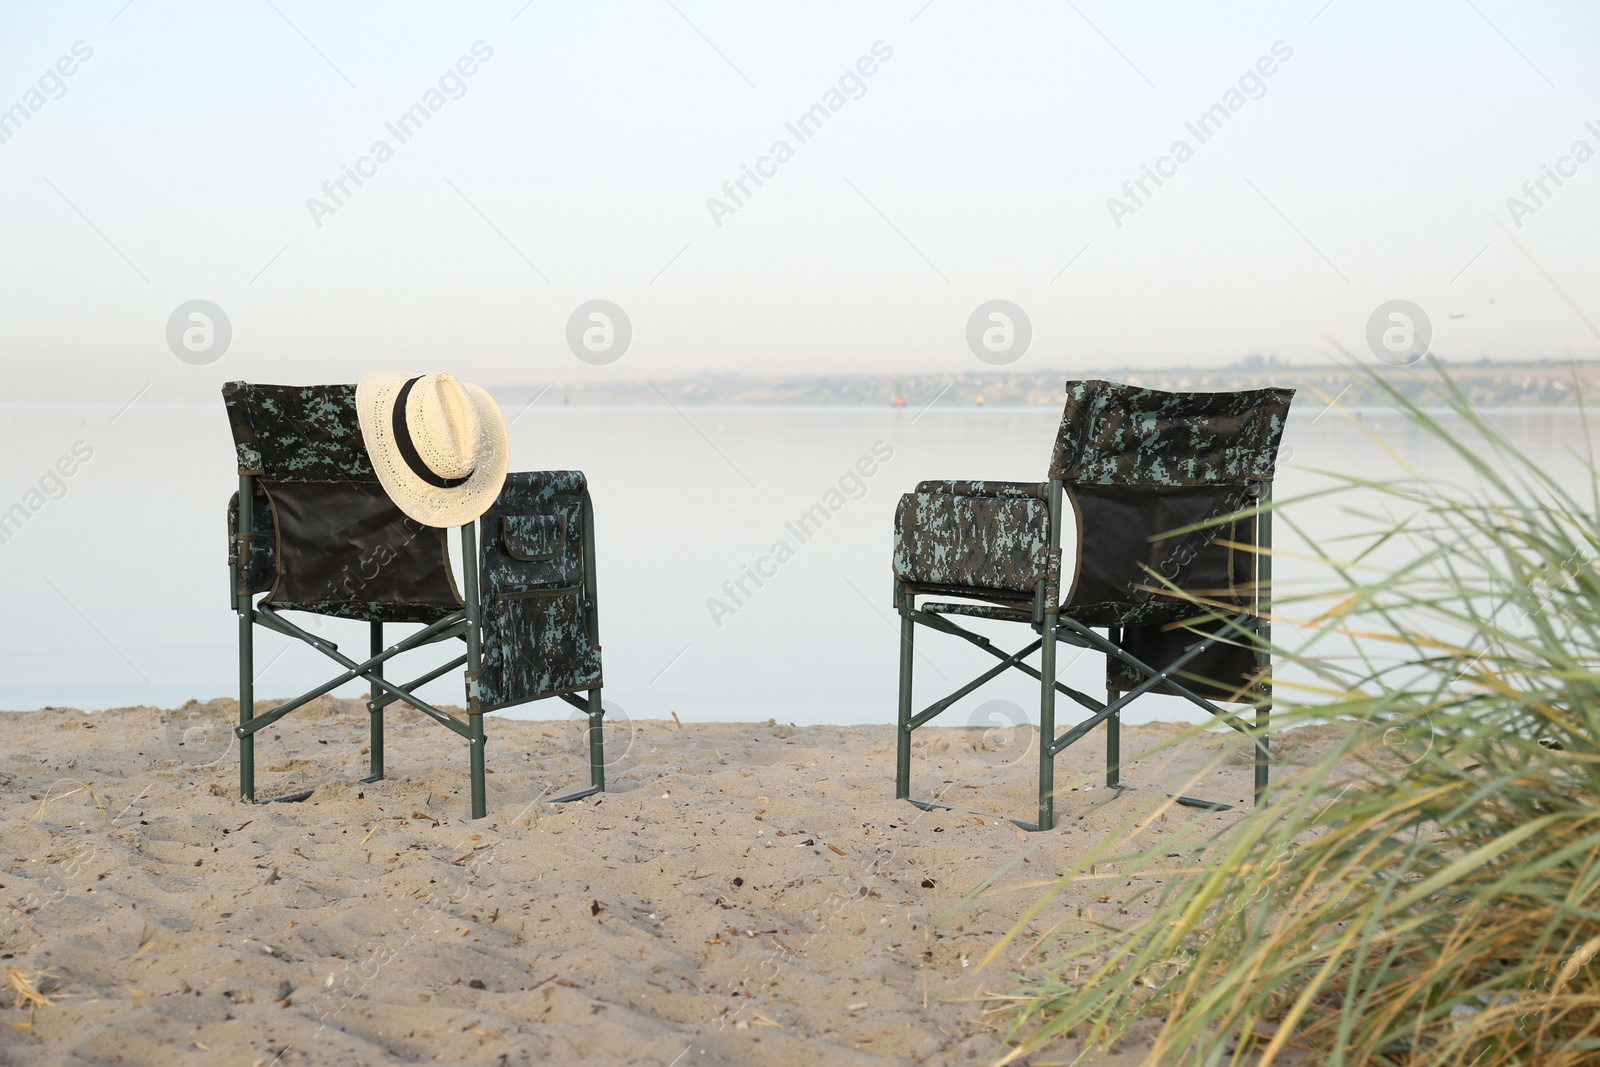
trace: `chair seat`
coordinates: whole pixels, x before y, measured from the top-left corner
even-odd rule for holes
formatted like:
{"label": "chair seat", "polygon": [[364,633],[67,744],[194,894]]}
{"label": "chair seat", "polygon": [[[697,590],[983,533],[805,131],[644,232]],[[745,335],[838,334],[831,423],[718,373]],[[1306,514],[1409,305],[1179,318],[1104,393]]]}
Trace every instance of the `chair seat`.
{"label": "chair seat", "polygon": [[[1105,611],[1084,612],[1081,618],[1078,613],[1062,614],[1062,618],[1072,618],[1083,625],[1103,628],[1109,626],[1144,626],[1174,624],[1195,619],[1205,614],[1206,609],[1186,601],[1160,597],[1142,605],[1107,605]],[[1031,609],[990,604],[935,601],[923,604],[922,610],[932,615],[951,615],[1030,624],[1034,621]]]}
{"label": "chair seat", "polygon": [[932,615],[952,615],[1012,622],[1032,623],[1032,613],[1030,609],[1013,608],[993,605],[953,602],[929,602],[924,604],[922,610]]}
{"label": "chair seat", "polygon": [[1148,599],[1137,601],[1117,601],[1062,606],[1060,614],[1062,618],[1070,618],[1083,625],[1095,627],[1168,626],[1204,617],[1215,611],[1225,612],[1243,610],[1247,604],[1241,601],[1236,607],[1219,602],[1213,607],[1152,590]]}

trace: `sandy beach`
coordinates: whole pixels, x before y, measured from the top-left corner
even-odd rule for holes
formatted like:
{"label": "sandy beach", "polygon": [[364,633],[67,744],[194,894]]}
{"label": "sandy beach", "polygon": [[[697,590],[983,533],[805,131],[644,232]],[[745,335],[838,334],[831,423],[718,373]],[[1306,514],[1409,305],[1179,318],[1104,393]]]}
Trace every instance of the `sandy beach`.
{"label": "sandy beach", "polygon": [[[962,810],[925,812],[893,799],[893,728],[639,722],[609,729],[610,793],[572,806],[547,800],[583,783],[579,728],[564,722],[490,720],[488,819],[467,820],[466,754],[458,739],[418,716],[390,716],[386,780],[365,785],[366,715],[359,701],[322,700],[269,731],[257,747],[259,796],[315,790],[305,803],[240,804],[231,700],[94,713],[57,709],[0,716],[3,858],[0,952],[11,980],[0,1015],[0,1064],[169,1064],[606,1063],[693,1067],[709,1064],[990,1064],[1005,1052],[985,1014],[985,995],[1009,991],[1019,946],[982,972],[977,962],[1079,852],[1149,801],[1181,789],[1242,806],[1224,814],[1178,807],[1149,831],[1180,841],[1219,832],[1241,816],[1251,781],[1245,746],[1232,737],[1223,767],[1197,786],[1187,776],[1208,758],[1205,741],[1138,757],[1183,728],[1165,723],[1123,728],[1126,792],[1093,787],[1104,745],[1099,731],[1058,760],[1060,829],[1028,835],[1005,820],[1032,817],[1030,737],[930,729],[919,731],[914,791]],[[1035,923],[1041,931],[1073,916],[1137,919],[1139,878],[1077,881]],[[1292,761],[1330,741],[1315,728],[1283,735],[1277,750]],[[1034,1067],[1074,1060],[1074,1041],[1030,1058]],[[1133,1063],[1132,1045],[1081,1063]],[[19,981],[49,1003],[13,997]],[[994,885],[963,906],[962,897],[991,877]]]}

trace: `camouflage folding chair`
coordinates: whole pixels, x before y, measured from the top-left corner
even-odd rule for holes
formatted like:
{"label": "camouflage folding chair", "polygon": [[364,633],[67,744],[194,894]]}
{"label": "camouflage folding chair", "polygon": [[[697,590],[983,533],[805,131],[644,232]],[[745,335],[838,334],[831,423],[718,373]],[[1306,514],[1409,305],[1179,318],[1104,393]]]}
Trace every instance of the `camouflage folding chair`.
{"label": "camouflage folding chair", "polygon": [[[473,819],[486,815],[484,713],[529,701],[558,696],[586,712],[591,786],[555,802],[575,800],[604,790],[602,679],[598,632],[592,504],[581,472],[511,473],[493,506],[475,522],[459,528],[466,596],[459,593],[450,568],[446,531],[412,521],[391,502],[372,469],[356,414],[354,385],[295,387],[233,382],[222,389],[237,450],[239,489],[229,504],[230,599],[239,619],[240,794],[253,802],[255,735],[300,707],[358,678],[370,685],[370,783],[384,778],[384,711],[404,702],[468,741]],[[310,645],[343,668],[335,677],[261,715],[254,714],[254,629],[257,625]],[[283,616],[289,610],[369,622],[370,654],[360,661]],[[465,652],[403,684],[386,680],[385,667],[400,654],[459,638]],[[420,687],[465,666],[466,719],[442,711],[415,693]],[[421,628],[384,648],[385,623],[419,624]],[[304,800],[304,792],[278,800]]]}
{"label": "camouflage folding chair", "polygon": [[[1220,393],[1175,393],[1099,381],[1067,382],[1067,400],[1046,483],[926,481],[900,499],[895,518],[895,605],[901,616],[896,796],[924,808],[945,807],[910,798],[912,732],[1008,669],[1018,670],[1041,682],[1037,822],[1017,824],[1033,831],[1053,828],[1054,757],[1102,723],[1106,726],[1106,785],[1120,788],[1120,712],[1145,692],[1182,696],[1251,738],[1255,748],[1255,794],[1258,804],[1268,781],[1270,698],[1270,492],[1278,446],[1294,391],[1282,388]],[[968,641],[1001,662],[962,687],[913,714],[914,631],[918,625]],[[1094,650],[1107,656],[1107,701],[1100,701],[1055,680],[1058,642]],[[1026,624],[1039,636],[1019,652],[1009,654],[952,619],[961,617]],[[1089,717],[1056,737],[1055,700],[1059,691],[1089,711]],[[1076,573],[1063,593],[1063,526]],[[1253,705],[1254,727],[1218,703]],[[1221,810],[1230,806],[1183,796],[1179,802]],[[962,598],[916,604],[918,595]],[[1077,513],[1062,518],[1065,497]],[[1037,650],[1039,667],[1025,662]]]}

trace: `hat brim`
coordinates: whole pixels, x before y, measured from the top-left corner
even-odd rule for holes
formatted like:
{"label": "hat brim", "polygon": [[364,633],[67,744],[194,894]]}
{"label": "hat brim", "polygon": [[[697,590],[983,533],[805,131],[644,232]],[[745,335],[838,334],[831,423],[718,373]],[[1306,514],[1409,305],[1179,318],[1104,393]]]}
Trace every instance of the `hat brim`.
{"label": "hat brim", "polygon": [[470,383],[459,382],[476,409],[483,431],[474,469],[463,484],[448,489],[430,485],[415,474],[403,459],[393,436],[393,406],[404,383],[416,376],[382,371],[367,375],[357,384],[355,401],[364,442],[377,477],[391,500],[405,515],[426,526],[442,528],[467,525],[490,507],[503,487],[509,464],[509,435],[499,407],[484,389]]}

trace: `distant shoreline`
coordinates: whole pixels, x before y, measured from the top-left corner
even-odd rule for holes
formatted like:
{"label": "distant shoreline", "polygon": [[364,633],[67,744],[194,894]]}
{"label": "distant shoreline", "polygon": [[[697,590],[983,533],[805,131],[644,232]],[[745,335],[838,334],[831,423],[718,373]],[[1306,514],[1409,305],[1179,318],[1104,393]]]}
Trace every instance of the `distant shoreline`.
{"label": "distant shoreline", "polygon": [[[1065,381],[1103,378],[1151,388],[1180,391],[1230,391],[1269,387],[1296,387],[1313,400],[1317,391],[1339,398],[1347,410],[1383,406],[1340,365],[1289,365],[1253,357],[1241,363],[1218,367],[1023,370],[996,368],[898,374],[762,375],[711,372],[671,378],[600,379],[574,382],[492,384],[487,387],[511,417],[530,406],[598,409],[676,406],[681,409],[764,410],[970,410],[981,407],[999,410],[1060,409]],[[1562,362],[1547,359],[1523,362],[1440,363],[1476,408],[1502,410],[1564,410],[1577,406],[1574,378],[1585,395],[1600,398],[1600,361]],[[1373,369],[1413,402],[1426,401],[1439,380],[1426,368],[1376,366],[1368,362],[1363,367]],[[0,409],[91,409],[126,405],[126,401],[38,399],[0,402]],[[143,398],[129,407],[174,408],[213,406],[217,403],[209,394]]]}
{"label": "distant shoreline", "polygon": [[[874,405],[864,404],[705,403],[675,405],[681,410],[693,411],[876,414],[899,411],[915,418],[919,410],[913,407],[895,408],[888,404]],[[1002,414],[1017,413],[1059,413],[1059,407],[1042,404],[966,404],[938,404],[927,409],[926,415],[950,415],[989,412]],[[124,405],[96,401],[79,403],[51,402],[0,402],[0,410],[116,410]],[[1481,412],[1508,414],[1555,414],[1574,413],[1580,410],[1576,403],[1557,405],[1475,405]],[[633,411],[652,406],[644,403],[574,403],[568,404],[541,405],[540,410],[548,411],[552,408],[580,409],[587,412]],[[206,401],[178,401],[138,405],[140,408],[164,410],[204,410],[215,405]],[[1393,406],[1341,404],[1341,410],[1351,413],[1395,413]],[[1445,406],[1419,405],[1417,410],[1432,414],[1446,414],[1453,410]],[[1290,412],[1291,420],[1314,417],[1315,411],[1295,409]],[[663,411],[671,410],[664,404],[656,404]]]}

